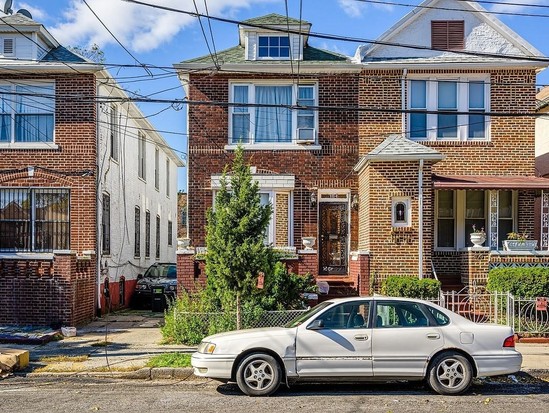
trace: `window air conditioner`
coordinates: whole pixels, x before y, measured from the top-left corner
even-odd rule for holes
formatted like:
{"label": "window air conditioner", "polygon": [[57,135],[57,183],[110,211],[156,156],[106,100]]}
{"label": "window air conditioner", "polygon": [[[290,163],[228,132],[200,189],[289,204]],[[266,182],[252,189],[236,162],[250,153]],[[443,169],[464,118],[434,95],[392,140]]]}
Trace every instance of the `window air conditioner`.
{"label": "window air conditioner", "polygon": [[314,143],[315,141],[315,129],[313,128],[298,128],[297,133],[297,143]]}

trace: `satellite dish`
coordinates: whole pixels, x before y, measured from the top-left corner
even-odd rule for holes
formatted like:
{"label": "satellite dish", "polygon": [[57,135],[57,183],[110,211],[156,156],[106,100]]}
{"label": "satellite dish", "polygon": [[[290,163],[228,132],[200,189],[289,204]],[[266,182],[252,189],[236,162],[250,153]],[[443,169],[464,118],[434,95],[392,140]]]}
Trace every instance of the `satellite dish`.
{"label": "satellite dish", "polygon": [[30,19],[32,19],[32,15],[31,14],[28,10],[24,9],[21,9],[17,11],[17,14],[20,14],[25,16],[29,18]]}
{"label": "satellite dish", "polygon": [[14,13],[13,12],[13,10],[11,8],[13,1],[14,0],[7,0],[5,3],[3,11],[6,15]]}

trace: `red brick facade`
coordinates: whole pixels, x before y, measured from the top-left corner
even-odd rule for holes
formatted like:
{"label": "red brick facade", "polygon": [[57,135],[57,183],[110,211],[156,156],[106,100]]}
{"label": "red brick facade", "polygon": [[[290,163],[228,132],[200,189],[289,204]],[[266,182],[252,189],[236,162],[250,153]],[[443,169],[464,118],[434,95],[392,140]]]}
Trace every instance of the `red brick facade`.
{"label": "red brick facade", "polygon": [[[96,173],[97,145],[96,110],[96,80],[94,74],[64,74],[37,76],[2,76],[3,79],[15,82],[21,80],[42,79],[55,81],[55,105],[54,146],[50,149],[3,149],[0,161],[0,187],[41,187],[70,189],[70,250],[80,255],[85,251],[94,251],[96,240]],[[79,324],[91,319],[95,314],[96,270],[95,256],[86,261],[77,260],[75,255],[64,256],[56,255],[53,262],[15,259],[9,258],[0,260],[0,296],[3,301],[0,322],[23,324],[48,324],[60,322],[67,325]],[[27,169],[34,166],[34,175],[30,176]]]}

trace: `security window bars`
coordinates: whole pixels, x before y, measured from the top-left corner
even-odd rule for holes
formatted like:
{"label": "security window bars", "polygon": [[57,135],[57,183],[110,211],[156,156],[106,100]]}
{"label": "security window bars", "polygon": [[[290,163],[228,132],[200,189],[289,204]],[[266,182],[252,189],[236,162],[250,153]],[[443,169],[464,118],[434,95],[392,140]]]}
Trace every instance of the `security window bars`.
{"label": "security window bars", "polygon": [[489,118],[484,114],[488,111],[489,101],[489,86],[486,80],[462,78],[447,79],[431,78],[427,79],[411,79],[408,85],[408,108],[410,112],[408,116],[408,134],[411,139],[422,140],[486,140],[489,135]]}
{"label": "security window bars", "polygon": [[111,239],[110,234],[110,224],[111,220],[110,213],[110,196],[107,194],[103,194],[102,215],[102,253],[105,254],[110,255],[111,251],[110,250]]}
{"label": "security window bars", "polygon": [[[317,112],[311,108],[318,104],[316,85],[270,84],[233,84],[231,91],[231,102],[235,105],[231,105],[231,135],[230,140],[232,144],[242,143],[246,144],[255,143],[283,143],[314,142],[316,138]],[[253,106],[246,106],[253,103]]]}
{"label": "security window bars", "polygon": [[66,189],[38,188],[0,188],[0,252],[51,252],[55,250],[65,250],[70,248],[70,190]]}
{"label": "security window bars", "polygon": [[161,223],[160,216],[157,215],[156,218],[156,234],[155,257],[157,260],[160,259],[160,227]]}
{"label": "security window bars", "polygon": [[53,143],[54,137],[55,90],[53,83],[30,83],[28,84],[0,84],[0,143]]}
{"label": "security window bars", "polygon": [[151,231],[150,212],[146,210],[145,223],[145,258],[149,258],[150,256],[151,236]]}
{"label": "security window bars", "polygon": [[258,36],[258,53],[257,55],[259,59],[264,59],[268,58],[275,59],[289,59],[290,55],[290,42],[288,36]]}
{"label": "security window bars", "polygon": [[139,207],[135,207],[134,220],[134,257],[138,258],[141,254],[140,249],[141,238],[140,217],[140,209]]}

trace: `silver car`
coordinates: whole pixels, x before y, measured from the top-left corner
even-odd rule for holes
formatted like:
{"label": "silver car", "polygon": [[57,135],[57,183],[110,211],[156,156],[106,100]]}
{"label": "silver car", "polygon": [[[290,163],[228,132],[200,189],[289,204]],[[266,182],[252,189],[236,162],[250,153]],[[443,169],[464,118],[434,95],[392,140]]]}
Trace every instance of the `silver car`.
{"label": "silver car", "polygon": [[425,380],[433,390],[441,394],[452,395],[464,393],[470,386],[474,377],[513,374],[521,369],[522,356],[515,348],[512,327],[475,323],[446,309],[422,300],[377,296],[373,297],[357,297],[326,301],[316,306],[286,326],[227,332],[206,337],[191,358],[195,375],[225,381],[235,381],[244,393],[251,396],[266,396],[275,392],[282,382],[288,384],[296,381],[347,380],[353,381],[366,380]]}

